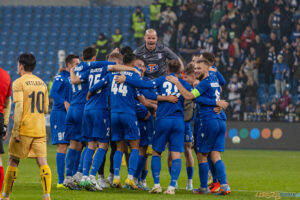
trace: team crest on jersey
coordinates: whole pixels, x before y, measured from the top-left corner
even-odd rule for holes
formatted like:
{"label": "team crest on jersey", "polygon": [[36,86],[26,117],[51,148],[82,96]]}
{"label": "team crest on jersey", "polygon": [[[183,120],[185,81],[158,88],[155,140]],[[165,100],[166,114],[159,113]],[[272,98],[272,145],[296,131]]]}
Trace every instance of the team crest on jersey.
{"label": "team crest on jersey", "polygon": [[155,64],[148,64],[147,67],[147,71],[152,72],[154,72],[158,70],[158,66]]}

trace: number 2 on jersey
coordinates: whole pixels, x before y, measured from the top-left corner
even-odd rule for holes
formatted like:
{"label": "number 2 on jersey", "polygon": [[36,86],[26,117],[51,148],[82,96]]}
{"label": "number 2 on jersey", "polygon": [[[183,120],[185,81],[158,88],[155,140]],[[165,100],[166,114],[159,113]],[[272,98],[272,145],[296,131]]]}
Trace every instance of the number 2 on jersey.
{"label": "number 2 on jersey", "polygon": [[128,91],[127,88],[127,86],[122,83],[118,85],[115,81],[115,80],[114,78],[112,84],[111,88],[111,92],[116,95],[117,93],[121,93],[123,95],[121,96],[126,96]]}

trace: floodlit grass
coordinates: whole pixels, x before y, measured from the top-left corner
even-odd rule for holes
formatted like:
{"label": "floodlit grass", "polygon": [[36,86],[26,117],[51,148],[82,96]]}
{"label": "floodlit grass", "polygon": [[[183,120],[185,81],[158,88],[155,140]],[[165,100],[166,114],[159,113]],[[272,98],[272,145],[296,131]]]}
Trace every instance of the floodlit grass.
{"label": "floodlit grass", "polygon": [[[52,200],[69,200],[120,199],[161,199],[217,199],[230,199],[235,200],[258,199],[268,199],[264,197],[259,198],[255,196],[257,192],[291,192],[300,193],[300,172],[299,168],[300,164],[300,152],[292,151],[265,151],[243,150],[228,150],[222,155],[226,166],[227,175],[232,191],[231,195],[222,197],[211,195],[195,195],[191,192],[185,190],[187,178],[185,164],[182,165],[182,169],[178,183],[180,189],[176,191],[176,195],[174,196],[148,194],[148,192],[134,191],[123,189],[107,189],[102,192],[74,191],[66,190],[60,190],[56,189],[57,178],[55,156],[56,158],[56,147],[48,145],[48,159],[52,172],[52,187],[51,196]],[[39,169],[34,160],[28,159],[20,162],[17,179],[14,185],[10,200],[37,199],[42,199],[42,187],[40,181]],[[167,166],[166,153],[164,152],[162,161],[161,182],[162,187],[166,188],[168,186],[170,179]],[[194,187],[199,187],[198,165],[195,165],[194,174]],[[147,179],[148,186],[153,186],[153,181],[150,169]],[[125,167],[122,167],[121,173],[123,184],[127,174]],[[109,165],[109,159],[107,159],[107,163],[105,171],[106,176],[108,175]],[[3,157],[4,166],[6,170],[7,152]],[[291,198],[283,197],[280,199],[296,199],[295,197]],[[184,163],[184,156],[182,156]],[[274,197],[269,199],[275,199]]]}

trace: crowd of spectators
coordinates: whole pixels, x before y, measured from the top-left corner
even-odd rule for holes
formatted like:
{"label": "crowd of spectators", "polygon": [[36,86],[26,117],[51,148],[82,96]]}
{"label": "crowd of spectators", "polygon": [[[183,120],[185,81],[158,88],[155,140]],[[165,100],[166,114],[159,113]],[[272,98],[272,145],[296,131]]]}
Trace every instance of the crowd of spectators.
{"label": "crowd of spectators", "polygon": [[[145,25],[145,17],[141,8],[137,7],[131,18],[131,32],[134,36],[137,45],[141,45],[146,26],[157,30],[160,42],[174,51],[180,56],[185,64],[189,63],[194,55],[198,55],[202,52],[212,52],[216,57],[215,65],[227,81],[227,85],[223,87],[223,99],[227,99],[231,106],[226,110],[229,120],[262,121],[300,121],[300,18],[300,7],[295,0],[159,0],[153,0],[150,8],[150,24]],[[119,47],[122,41],[121,33],[115,33],[111,40],[113,48]],[[101,42],[101,35],[97,43],[97,47],[103,50],[100,45],[106,45],[106,42]],[[104,56],[107,51],[99,54]],[[106,41],[105,35],[102,40]]]}
{"label": "crowd of spectators", "polygon": [[186,0],[182,1],[168,0],[159,1],[155,0],[151,6],[161,4],[160,13],[155,13],[159,18],[159,25],[151,23],[150,27],[158,28],[159,35],[162,42],[178,54],[186,64],[191,60],[193,56],[202,52],[212,52],[216,57],[215,65],[224,76],[227,82],[227,86],[223,88],[223,97],[231,103],[227,113],[230,120],[269,121],[299,121],[300,107],[300,59],[300,10],[296,0]]}

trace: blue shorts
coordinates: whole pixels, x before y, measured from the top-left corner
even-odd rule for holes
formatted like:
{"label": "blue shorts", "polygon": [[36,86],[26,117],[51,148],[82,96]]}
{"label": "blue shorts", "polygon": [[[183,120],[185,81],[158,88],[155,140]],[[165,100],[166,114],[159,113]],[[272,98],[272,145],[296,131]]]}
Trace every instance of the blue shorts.
{"label": "blue shorts", "polygon": [[185,131],[184,142],[188,143],[192,143],[194,140],[194,139],[191,128],[191,122],[185,122]]}
{"label": "blue shorts", "polygon": [[84,109],[84,105],[71,105],[67,113],[66,120],[66,129],[65,136],[66,140],[85,141],[83,137],[82,136],[83,129],[82,128],[82,121]]}
{"label": "blue shorts", "polygon": [[152,144],[152,148],[156,151],[159,152],[163,152],[165,149],[166,144],[169,143],[169,150],[175,152],[184,152],[184,138],[185,126],[183,118],[162,118],[164,119],[160,119],[156,120],[155,127],[155,132],[153,136]]}
{"label": "blue shorts", "polygon": [[226,123],[224,120],[218,119],[212,119],[207,121],[203,121],[203,126],[198,131],[196,143],[197,152],[204,153],[210,153],[208,152],[215,151],[224,152],[225,148],[225,141]]}
{"label": "blue shorts", "polygon": [[149,119],[146,121],[140,120],[139,123],[140,137],[140,141],[139,146],[147,146],[152,144],[152,138],[154,129],[153,120],[152,114]]}
{"label": "blue shorts", "polygon": [[53,110],[50,115],[50,123],[51,131],[52,143],[53,145],[58,144],[69,144],[69,141],[65,139],[66,123],[66,114],[68,114],[64,111],[57,110]]}
{"label": "blue shorts", "polygon": [[136,115],[127,114],[123,113],[111,113],[111,136],[112,141],[132,140],[137,140],[140,138],[140,134],[138,126],[138,122],[136,116]]}
{"label": "blue shorts", "polygon": [[109,142],[110,132],[110,125],[109,114],[108,110],[102,109],[91,109],[89,110],[84,110],[83,119],[83,124],[82,124],[84,131],[82,135],[85,140],[89,142],[94,141],[98,141],[102,143],[107,143]]}

